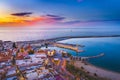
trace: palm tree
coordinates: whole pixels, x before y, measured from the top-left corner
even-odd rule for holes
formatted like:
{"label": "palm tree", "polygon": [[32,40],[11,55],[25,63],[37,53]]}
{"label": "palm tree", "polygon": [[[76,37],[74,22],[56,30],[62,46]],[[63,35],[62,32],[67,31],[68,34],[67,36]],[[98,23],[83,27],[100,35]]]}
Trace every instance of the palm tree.
{"label": "palm tree", "polygon": [[45,47],[48,48],[48,43],[45,43]]}
{"label": "palm tree", "polygon": [[12,47],[15,48],[17,48],[16,43],[14,42]]}
{"label": "palm tree", "polygon": [[34,50],[31,49],[27,52],[30,54],[34,54]]}
{"label": "palm tree", "polygon": [[5,80],[7,72],[7,70],[4,70],[4,72],[2,72],[2,75],[0,80]]}
{"label": "palm tree", "polygon": [[24,74],[20,71],[18,66],[16,66],[16,70],[17,76],[19,80],[26,80],[26,78]]}
{"label": "palm tree", "polygon": [[76,75],[76,80],[80,80],[81,75],[80,75],[79,71]]}
{"label": "palm tree", "polygon": [[15,56],[14,54],[11,58],[12,59],[11,62],[12,60],[12,65],[15,66],[16,65],[16,61]]}

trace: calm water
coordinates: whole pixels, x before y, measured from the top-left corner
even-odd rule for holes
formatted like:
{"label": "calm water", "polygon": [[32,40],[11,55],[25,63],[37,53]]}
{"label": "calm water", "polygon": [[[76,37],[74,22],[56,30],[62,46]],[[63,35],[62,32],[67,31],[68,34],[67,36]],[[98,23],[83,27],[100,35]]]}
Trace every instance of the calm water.
{"label": "calm water", "polygon": [[[119,63],[120,59],[120,37],[115,37],[117,38],[80,38],[82,39],[78,38],[71,39],[60,41],[58,42],[65,43],[80,44],[85,45],[85,47],[83,48],[79,48],[85,50],[85,52],[79,53],[79,56],[90,56],[97,55],[103,52],[106,54],[102,57],[91,59],[89,61],[90,63],[99,67],[100,67],[110,70],[118,72],[120,72],[120,61]],[[71,50],[63,49],[55,47],[51,47],[49,48],[61,50],[65,50],[72,54],[72,55],[76,55],[76,52],[75,52]]]}
{"label": "calm water", "polygon": [[8,30],[4,29],[3,31],[1,28],[0,33],[0,40],[4,40],[19,41],[23,41],[28,40],[26,41],[33,40],[45,39],[57,37],[72,36],[85,36],[100,35],[120,35],[120,29],[116,28],[118,29],[114,28],[115,29],[109,28],[110,29],[106,28],[98,28],[100,29],[96,28],[58,28],[42,29],[40,28],[36,29],[38,28],[32,29],[34,28],[30,28],[26,29],[20,29]]}

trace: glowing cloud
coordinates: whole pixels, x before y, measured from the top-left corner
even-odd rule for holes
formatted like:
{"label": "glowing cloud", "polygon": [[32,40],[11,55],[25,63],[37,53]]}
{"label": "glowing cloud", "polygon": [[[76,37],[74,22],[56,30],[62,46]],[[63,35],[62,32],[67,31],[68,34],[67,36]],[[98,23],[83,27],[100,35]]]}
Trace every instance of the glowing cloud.
{"label": "glowing cloud", "polygon": [[58,23],[65,19],[65,18],[60,16],[54,15],[49,15],[51,14],[39,16],[31,16],[32,12],[23,12],[21,13],[13,13],[8,16],[0,18],[0,26],[25,26],[32,25],[30,26],[35,25],[39,25],[37,24],[42,25],[40,24],[44,25],[43,24],[45,25]]}

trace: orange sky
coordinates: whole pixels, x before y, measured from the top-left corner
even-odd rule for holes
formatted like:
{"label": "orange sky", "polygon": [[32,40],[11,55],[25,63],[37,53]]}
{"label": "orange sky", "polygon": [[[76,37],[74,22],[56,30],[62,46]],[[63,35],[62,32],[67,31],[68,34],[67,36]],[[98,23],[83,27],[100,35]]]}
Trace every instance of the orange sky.
{"label": "orange sky", "polygon": [[46,23],[52,23],[56,21],[48,17],[44,16],[30,16],[32,15],[28,16],[17,16],[11,15],[12,13],[11,14],[12,10],[10,7],[11,6],[6,5],[2,3],[0,3],[0,7],[1,5],[0,10],[0,27],[13,26],[17,27],[18,26],[29,26],[30,24],[30,26],[34,25],[34,26],[38,24],[40,25],[40,24],[44,25],[42,24],[46,25]]}
{"label": "orange sky", "polygon": [[3,16],[3,18],[1,15],[0,20],[0,26],[25,26],[32,25],[30,26],[37,24],[37,23],[42,24],[49,23],[53,23],[56,21],[47,17],[42,16],[38,17],[31,17],[33,16],[29,17],[25,17],[27,16],[23,17],[25,16],[21,17],[8,15],[7,16]]}

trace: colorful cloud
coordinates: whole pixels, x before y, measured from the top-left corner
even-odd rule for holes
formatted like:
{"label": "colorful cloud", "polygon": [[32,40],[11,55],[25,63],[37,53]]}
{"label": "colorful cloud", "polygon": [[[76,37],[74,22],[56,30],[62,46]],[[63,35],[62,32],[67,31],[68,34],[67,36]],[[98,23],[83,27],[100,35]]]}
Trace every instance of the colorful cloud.
{"label": "colorful cloud", "polygon": [[17,16],[28,16],[32,14],[32,12],[23,12],[19,13],[14,13],[10,15]]}
{"label": "colorful cloud", "polygon": [[[120,17],[120,4],[119,6],[120,1],[118,0],[117,1],[113,0],[109,0],[101,1],[103,0],[98,1],[94,0],[93,1],[89,0],[17,0],[13,1],[9,0],[0,0],[0,27],[9,26],[36,26],[49,25],[53,26],[55,25],[73,26],[77,24],[81,24],[100,22],[113,21],[119,21]],[[116,24],[120,24],[117,22],[116,22]]]}
{"label": "colorful cloud", "polygon": [[38,25],[43,24],[41,25],[45,24],[43,25],[53,24],[60,23],[63,19],[64,21],[65,17],[63,17],[55,15],[50,15],[50,14],[38,16],[31,16],[32,12],[22,12],[20,13],[13,13],[8,16],[1,18],[0,22],[0,26],[25,26],[32,25],[30,26],[35,25],[36,25],[40,24]]}
{"label": "colorful cloud", "polygon": [[69,19],[69,18],[57,15],[49,14],[43,15],[37,16],[39,15],[35,16],[32,12],[22,12],[18,13],[14,13],[7,15],[9,16],[3,17],[1,18],[0,16],[0,26],[4,27],[7,26],[17,26],[15,27],[20,26],[34,26],[39,25],[37,26],[50,25],[70,25],[68,26],[75,25],[80,25],[84,23],[84,24],[89,23],[101,22],[112,21],[120,21],[119,19],[105,20],[89,20],[83,21],[74,19],[70,20]]}
{"label": "colorful cloud", "polygon": [[66,18],[64,17],[63,17],[56,15],[47,14],[46,17],[50,17],[51,19],[58,20],[64,20]]}

